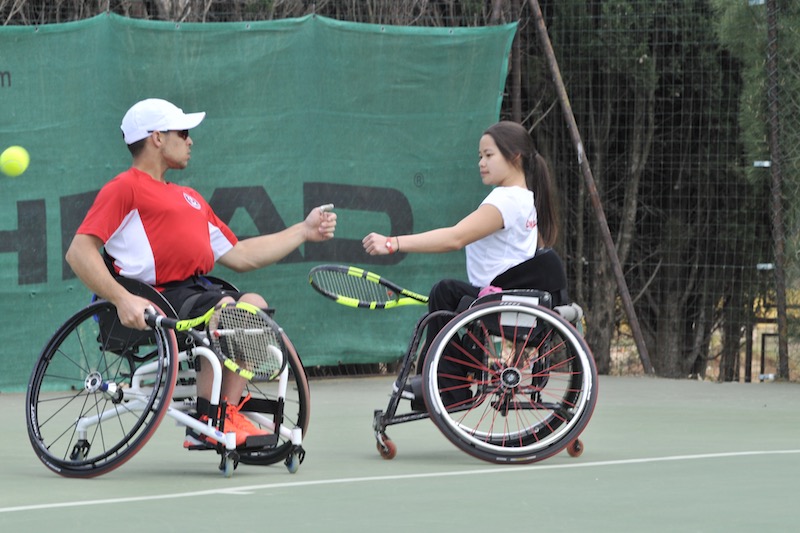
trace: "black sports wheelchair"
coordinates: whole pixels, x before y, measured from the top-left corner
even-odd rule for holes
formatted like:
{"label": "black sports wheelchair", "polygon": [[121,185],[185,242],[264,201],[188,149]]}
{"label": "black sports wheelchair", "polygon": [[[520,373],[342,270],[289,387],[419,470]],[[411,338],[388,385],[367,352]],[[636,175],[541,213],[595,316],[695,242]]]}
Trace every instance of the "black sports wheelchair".
{"label": "black sports wheelchair", "polygon": [[[597,395],[597,372],[592,354],[581,334],[582,309],[568,300],[566,276],[561,260],[553,250],[544,249],[531,259],[499,276],[491,284],[504,289],[473,300],[464,300],[457,311],[427,313],[418,320],[406,353],[402,358],[387,408],[374,412],[373,427],[379,453],[387,460],[396,457],[397,447],[385,432],[388,426],[426,418],[430,418],[446,437],[461,450],[477,458],[494,463],[530,463],[548,458],[565,449],[575,458],[583,452],[583,444],[578,437],[587,425],[595,407]],[[449,320],[423,355],[423,332],[435,316],[446,316]],[[410,409],[398,410],[403,398],[411,400]]]}

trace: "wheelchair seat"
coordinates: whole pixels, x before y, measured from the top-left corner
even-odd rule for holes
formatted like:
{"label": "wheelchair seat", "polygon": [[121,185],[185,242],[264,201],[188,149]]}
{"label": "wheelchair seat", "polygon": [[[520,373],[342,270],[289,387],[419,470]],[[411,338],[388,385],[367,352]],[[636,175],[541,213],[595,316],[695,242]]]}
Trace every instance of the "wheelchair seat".
{"label": "wheelchair seat", "polygon": [[547,291],[535,289],[509,289],[487,294],[479,297],[473,301],[470,307],[481,303],[495,301],[526,303],[532,305],[538,305],[549,309],[553,309],[553,296]]}

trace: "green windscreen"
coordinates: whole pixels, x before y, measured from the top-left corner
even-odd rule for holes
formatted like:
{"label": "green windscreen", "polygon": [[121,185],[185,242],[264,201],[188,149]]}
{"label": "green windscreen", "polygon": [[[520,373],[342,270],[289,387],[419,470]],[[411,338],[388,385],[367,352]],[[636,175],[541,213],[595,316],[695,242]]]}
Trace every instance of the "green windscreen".
{"label": "green windscreen", "polygon": [[0,391],[23,390],[39,352],[58,326],[92,297],[62,259],[74,232],[100,187],[131,164],[118,124],[134,102],[149,97],[167,98],[187,112],[206,111],[206,120],[192,132],[192,158],[187,170],[168,172],[167,179],[198,189],[240,238],[278,231],[303,219],[313,206],[333,202],[340,218],[334,241],[305,245],[277,265],[242,275],[219,267],[213,272],[244,290],[264,294],[307,366],[393,361],[402,355],[424,306],[378,311],[345,308],[319,295],[308,284],[308,270],[319,263],[350,264],[376,272],[416,292],[427,293],[434,281],[444,277],[465,278],[463,252],[372,258],[362,251],[361,240],[366,233],[404,234],[453,224],[477,206],[487,192],[477,171],[477,146],[482,131],[498,119],[515,24],[480,28],[416,28],[347,23],[316,16],[270,22],[187,24],[133,20],[109,14],[76,23],[0,28],[0,149],[21,144],[31,153],[30,169],[17,179],[0,176],[0,305],[3,309]]}

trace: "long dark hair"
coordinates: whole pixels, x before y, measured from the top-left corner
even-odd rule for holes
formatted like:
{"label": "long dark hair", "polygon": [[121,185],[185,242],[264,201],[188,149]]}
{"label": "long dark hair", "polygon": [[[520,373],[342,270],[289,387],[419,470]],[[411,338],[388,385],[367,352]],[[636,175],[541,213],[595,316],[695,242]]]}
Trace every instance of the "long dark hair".
{"label": "long dark hair", "polygon": [[524,172],[527,187],[533,193],[539,228],[540,242],[545,247],[551,246],[556,242],[559,232],[558,207],[554,183],[551,176],[547,162],[539,153],[536,148],[533,140],[527,130],[521,124],[511,121],[501,121],[489,127],[483,134],[492,137],[498,149],[505,159],[519,168]]}

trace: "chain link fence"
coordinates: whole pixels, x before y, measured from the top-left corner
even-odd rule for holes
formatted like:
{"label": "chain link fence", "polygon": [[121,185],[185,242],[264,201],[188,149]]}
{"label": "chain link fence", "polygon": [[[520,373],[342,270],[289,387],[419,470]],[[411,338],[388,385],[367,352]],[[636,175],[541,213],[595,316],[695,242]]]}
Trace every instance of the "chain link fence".
{"label": "chain link fence", "polygon": [[583,144],[580,150],[574,145],[533,20],[533,1],[513,0],[282,0],[25,1],[0,0],[0,20],[7,25],[33,25],[70,22],[109,11],[134,18],[204,23],[249,20],[271,20],[312,14],[355,22],[423,26],[477,26],[519,20],[502,117],[522,122],[533,131],[541,152],[546,155],[559,182],[564,222],[559,250],[568,263],[572,294],[587,312],[587,337],[602,373],[635,373],[643,371],[600,233],[599,222],[578,163],[579,155],[588,160],[650,357],[657,375],[752,382],[769,373],[787,380],[798,376],[797,335],[800,168],[800,6],[788,0],[603,0],[543,0],[539,2]]}

